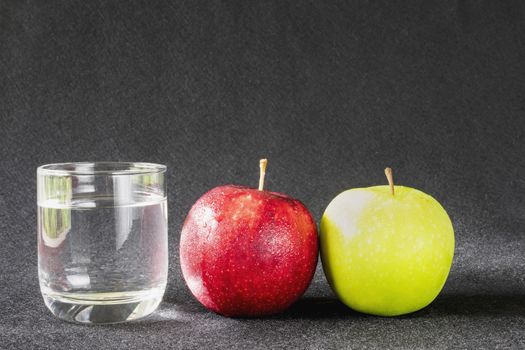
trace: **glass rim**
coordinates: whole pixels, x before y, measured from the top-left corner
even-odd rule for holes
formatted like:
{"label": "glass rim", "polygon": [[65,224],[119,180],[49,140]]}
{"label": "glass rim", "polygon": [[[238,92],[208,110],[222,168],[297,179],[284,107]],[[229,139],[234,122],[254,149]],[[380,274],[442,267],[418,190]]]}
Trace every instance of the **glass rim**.
{"label": "glass rim", "polygon": [[[108,176],[115,175],[130,175],[151,174],[162,173],[166,171],[167,167],[162,164],[142,162],[94,161],[96,162],[75,162],[53,163],[42,165],[37,168],[37,175],[51,176],[84,175],[104,175]],[[72,167],[82,166],[82,165],[96,168],[97,165],[106,167],[106,169],[102,170],[70,169]]]}

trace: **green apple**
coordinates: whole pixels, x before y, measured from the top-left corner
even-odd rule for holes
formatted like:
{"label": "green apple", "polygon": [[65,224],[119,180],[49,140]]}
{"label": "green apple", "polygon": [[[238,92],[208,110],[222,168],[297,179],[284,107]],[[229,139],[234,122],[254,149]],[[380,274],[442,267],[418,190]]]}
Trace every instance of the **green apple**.
{"label": "green apple", "polygon": [[454,253],[454,231],[449,217],[441,205],[432,197],[416,189],[393,185],[391,171],[388,167],[385,171],[391,186],[379,186],[351,189],[341,193],[331,201],[321,219],[320,228],[321,257],[324,271],[333,290],[341,301],[354,310],[366,313],[383,316],[396,316],[420,310],[432,302],[442,289],[449,273]]}

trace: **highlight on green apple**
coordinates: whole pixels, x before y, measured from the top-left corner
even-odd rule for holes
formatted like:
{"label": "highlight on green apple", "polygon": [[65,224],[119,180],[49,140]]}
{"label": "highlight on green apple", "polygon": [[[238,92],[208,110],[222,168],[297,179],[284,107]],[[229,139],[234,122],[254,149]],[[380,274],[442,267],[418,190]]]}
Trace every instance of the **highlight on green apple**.
{"label": "highlight on green apple", "polygon": [[333,199],[324,212],[320,225],[320,246],[322,263],[328,282],[335,293],[342,302],[356,311],[381,316],[395,316],[414,312],[427,306],[437,297],[444,285],[451,267],[454,251],[454,230],[450,219],[441,204],[429,195],[412,188],[394,185],[392,170],[388,168],[384,170],[390,185],[351,189],[341,193]]}

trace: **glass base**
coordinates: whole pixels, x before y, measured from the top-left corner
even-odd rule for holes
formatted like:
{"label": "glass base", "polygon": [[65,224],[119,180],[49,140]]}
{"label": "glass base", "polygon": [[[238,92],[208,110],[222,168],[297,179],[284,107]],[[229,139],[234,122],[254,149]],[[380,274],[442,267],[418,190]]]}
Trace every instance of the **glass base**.
{"label": "glass base", "polygon": [[164,293],[164,289],[156,289],[147,291],[133,292],[107,293],[91,293],[87,294],[71,293],[48,293],[41,291],[46,305],[51,312],[60,319],[70,322],[88,324],[104,324],[117,323],[137,320],[147,316],[153,312],[160,304]]}

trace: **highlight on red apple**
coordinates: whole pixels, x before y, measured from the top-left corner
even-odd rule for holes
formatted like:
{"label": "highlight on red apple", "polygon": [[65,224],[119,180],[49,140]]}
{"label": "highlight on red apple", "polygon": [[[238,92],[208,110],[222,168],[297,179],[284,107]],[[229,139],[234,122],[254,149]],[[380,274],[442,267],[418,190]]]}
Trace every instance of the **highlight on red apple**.
{"label": "highlight on red apple", "polygon": [[264,189],[264,182],[267,160],[263,158],[260,162],[260,176],[258,189],[234,185],[219,186],[206,193],[193,205],[183,225],[180,242],[180,261],[184,279],[191,292],[206,308],[222,315],[234,317],[249,317],[273,314],[283,311],[300,298],[310,284],[314,274],[318,257],[318,237],[316,224],[307,208],[298,200],[281,193],[273,192]]}

